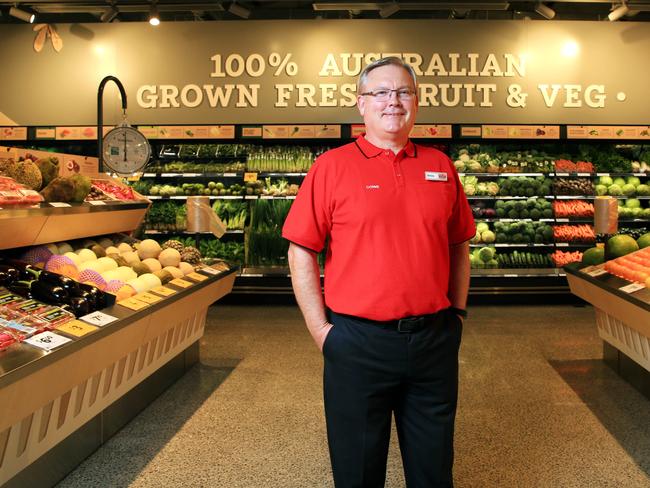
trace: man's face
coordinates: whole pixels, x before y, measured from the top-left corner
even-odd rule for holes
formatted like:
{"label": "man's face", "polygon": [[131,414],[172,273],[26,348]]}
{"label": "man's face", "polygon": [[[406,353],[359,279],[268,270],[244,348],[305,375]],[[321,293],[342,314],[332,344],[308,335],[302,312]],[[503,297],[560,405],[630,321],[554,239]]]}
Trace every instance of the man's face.
{"label": "man's face", "polygon": [[[400,136],[407,137],[415,122],[418,104],[417,94],[407,98],[398,96],[397,92],[391,92],[387,100],[380,100],[370,95],[357,95],[357,101],[359,110],[364,120],[366,131],[368,135],[380,138]],[[361,89],[361,93],[374,92],[381,90],[394,90],[405,89],[416,90],[412,79],[406,70],[398,66],[387,65],[375,69],[369,73],[365,85]]]}

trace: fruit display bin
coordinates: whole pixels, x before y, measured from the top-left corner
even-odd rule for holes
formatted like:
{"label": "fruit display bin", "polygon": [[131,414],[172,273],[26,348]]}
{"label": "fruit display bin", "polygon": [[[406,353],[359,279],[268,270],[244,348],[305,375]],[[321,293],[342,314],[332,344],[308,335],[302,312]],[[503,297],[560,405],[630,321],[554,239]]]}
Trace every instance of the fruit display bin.
{"label": "fruit display bin", "polygon": [[208,307],[232,290],[237,268],[208,277],[188,288],[178,288],[174,294],[141,310],[134,311],[117,304],[101,311],[119,319],[46,354],[28,346],[15,345],[0,354],[0,486],[49,486],[55,483],[104,442],[198,360],[198,341],[203,335]]}
{"label": "fruit display bin", "polygon": [[136,228],[143,219],[150,203],[147,199],[133,201],[106,201],[99,204],[86,203],[57,205],[50,203],[43,203],[33,206],[0,209],[0,250],[55,242],[87,237],[91,235],[101,235],[131,231]]}
{"label": "fruit display bin", "polygon": [[595,318],[599,336],[604,341],[605,361],[643,393],[650,398],[650,289],[601,271],[599,267],[587,267],[583,265],[570,265],[565,268],[571,292],[594,306],[595,310]]}

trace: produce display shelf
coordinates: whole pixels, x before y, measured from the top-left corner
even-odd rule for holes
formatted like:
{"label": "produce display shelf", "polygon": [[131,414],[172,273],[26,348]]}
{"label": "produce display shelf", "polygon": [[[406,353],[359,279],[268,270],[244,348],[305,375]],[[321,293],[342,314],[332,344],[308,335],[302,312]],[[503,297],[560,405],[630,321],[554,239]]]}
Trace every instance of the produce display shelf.
{"label": "produce display shelf", "polygon": [[[169,230],[165,231],[153,230],[145,230],[144,233],[146,235],[204,235],[213,235],[212,233],[207,231],[203,232],[195,232],[183,230]],[[239,229],[235,230],[226,230],[225,234],[243,234],[244,230]]]}
{"label": "produce display shelf", "polygon": [[495,196],[483,195],[466,195],[468,200],[478,199],[491,200],[526,200],[530,198],[535,198],[533,199],[541,198],[548,199],[552,199],[555,197],[552,195],[541,196],[539,195],[534,195],[529,197],[527,196],[509,196],[499,195]]}
{"label": "produce display shelf", "polygon": [[547,248],[551,248],[556,244],[552,243],[491,243],[489,244],[483,243],[481,244],[470,244],[470,247],[483,247],[487,246],[502,247],[504,248],[509,247],[526,247]]}
{"label": "produce display shelf", "polygon": [[617,173],[611,172],[613,173],[603,172],[598,172],[594,174],[597,176],[624,177],[629,176],[643,177],[650,176],[650,174],[648,173]]}
{"label": "produce display shelf", "polygon": [[482,277],[492,277],[496,276],[509,278],[524,277],[534,277],[538,276],[547,277],[555,277],[559,275],[559,271],[558,268],[498,268],[494,269],[471,269],[471,276],[479,278]]}
{"label": "produce display shelf", "polygon": [[164,162],[175,161],[181,158],[184,162],[186,161],[198,163],[212,163],[210,162],[218,163],[224,161],[229,161],[227,162],[245,160],[248,158],[248,153],[243,153],[236,156],[230,155],[217,155],[200,157],[198,156],[184,155],[168,153],[162,153],[152,161],[159,161]]}
{"label": "produce display shelf", "polygon": [[[594,195],[556,195],[555,198],[558,199],[566,199],[570,200],[577,199],[587,199],[591,200],[597,197]],[[650,196],[637,196],[615,195],[604,195],[606,196],[610,196],[614,198],[620,199],[624,199],[635,198],[641,200],[646,200],[650,199]]]}
{"label": "produce display shelf", "polygon": [[143,173],[141,177],[146,178],[208,178],[237,177],[243,178],[243,172],[225,172],[221,173],[211,172],[204,172],[200,173],[194,172],[157,172],[153,173]]}
{"label": "produce display shelf", "polygon": [[552,176],[554,173],[534,172],[525,173],[509,172],[492,172],[484,173],[486,172],[478,173],[463,172],[461,173],[457,173],[461,176],[491,177],[513,177],[522,176],[529,177],[548,176]]}
{"label": "produce display shelf", "polygon": [[[269,172],[263,171],[265,172],[257,172],[259,177],[303,177],[308,174],[305,172]],[[256,172],[255,170],[251,170],[248,172]]]}
{"label": "produce display shelf", "polygon": [[8,249],[87,237],[91,235],[100,235],[130,231],[136,227],[143,218],[150,204],[149,200],[140,201],[107,201],[102,204],[80,203],[65,204],[66,206],[53,206],[47,203],[43,203],[36,206],[6,208],[0,209],[0,227],[8,230],[0,232],[0,249]]}
{"label": "produce display shelf", "polygon": [[[75,454],[84,451],[78,459],[84,459],[114,432],[104,431],[103,416],[110,406],[117,403],[127,409],[122,411],[127,422],[138,411],[123,397],[138,385],[143,384],[159,370],[171,364],[182,375],[186,365],[197,361],[186,355],[203,335],[208,307],[232,290],[237,268],[213,275],[202,273],[207,278],[185,289],[168,284],[168,288],[175,290],[173,295],[137,311],[116,304],[101,311],[117,319],[48,353],[35,351],[28,345],[14,344],[0,354],[0,428],[3,454],[0,458],[0,486],[17,475],[40,457],[53,450],[63,441],[88,423],[94,423],[93,431],[85,431],[84,442],[72,446]],[[138,392],[139,402],[153,400],[146,389]],[[15,486],[43,486],[47,483],[16,483]],[[20,399],[20,408],[16,408],[16,400]],[[182,364],[173,361],[180,356]]]}
{"label": "produce display shelf", "polygon": [[554,244],[557,247],[571,247],[588,248],[593,247],[597,244],[594,242],[591,243],[579,242],[574,243],[570,242],[558,242]]}
{"label": "produce display shelf", "polygon": [[530,218],[493,218],[475,217],[475,222],[555,222],[557,219],[549,218],[532,219]]}

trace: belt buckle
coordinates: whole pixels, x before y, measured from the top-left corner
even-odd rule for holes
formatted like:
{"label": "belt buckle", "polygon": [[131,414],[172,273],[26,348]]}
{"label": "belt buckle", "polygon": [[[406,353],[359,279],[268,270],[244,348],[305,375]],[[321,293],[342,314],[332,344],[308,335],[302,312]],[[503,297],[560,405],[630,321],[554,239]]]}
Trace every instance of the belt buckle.
{"label": "belt buckle", "polygon": [[407,333],[415,331],[421,328],[421,324],[424,319],[423,317],[411,317],[398,320],[397,331],[401,333]]}

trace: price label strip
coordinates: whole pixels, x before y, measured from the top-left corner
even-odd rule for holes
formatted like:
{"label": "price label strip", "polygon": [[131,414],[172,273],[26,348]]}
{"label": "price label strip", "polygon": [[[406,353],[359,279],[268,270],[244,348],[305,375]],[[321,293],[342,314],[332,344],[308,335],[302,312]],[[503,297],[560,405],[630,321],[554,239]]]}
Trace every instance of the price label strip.
{"label": "price label strip", "polygon": [[186,277],[194,280],[200,282],[205,280],[208,279],[208,276],[202,275],[196,272],[194,272],[187,274]]}
{"label": "price label strip", "polygon": [[164,286],[159,286],[151,289],[150,291],[158,294],[162,296],[167,297],[172,295],[176,293],[176,291],[172,289],[168,288]]}
{"label": "price label strip", "polygon": [[586,273],[590,276],[595,277],[607,274],[607,272],[604,267],[600,266],[591,266],[587,268],[584,268],[582,271]]}
{"label": "price label strip", "polygon": [[200,271],[213,275],[217,275],[217,274],[221,273],[221,271],[213,268],[211,267],[206,266],[206,267],[201,268]]}
{"label": "price label strip", "polygon": [[162,298],[158,296],[148,292],[144,292],[132,297],[138,300],[149,304],[153,304],[158,302],[162,300]]}
{"label": "price label strip", "polygon": [[81,317],[80,316],[80,320],[91,324],[100,327],[102,327],[119,319],[109,315],[102,312],[94,312]]}
{"label": "price label strip", "polygon": [[177,278],[173,280],[168,283],[182,288],[187,288],[193,285],[192,284],[192,283],[188,281],[184,280],[180,278]]}
{"label": "price label strip", "polygon": [[138,300],[134,296],[116,303],[120,305],[135,311],[140,310],[148,306],[149,304],[143,301]]}
{"label": "price label strip", "polygon": [[73,320],[57,327],[57,330],[76,337],[81,337],[98,329],[97,327],[87,324],[78,320]]}
{"label": "price label strip", "polygon": [[23,342],[47,351],[50,351],[64,344],[72,341],[72,340],[63,336],[48,331],[36,335],[24,341]]}
{"label": "price label strip", "polygon": [[645,288],[645,285],[640,283],[632,283],[625,286],[619,288],[619,291],[620,290],[626,293],[630,293],[630,294]]}

